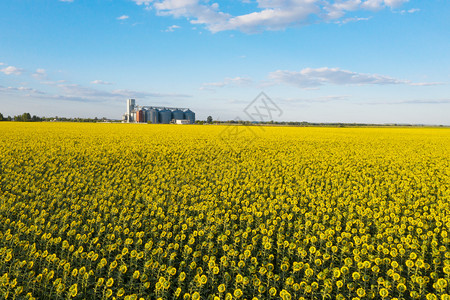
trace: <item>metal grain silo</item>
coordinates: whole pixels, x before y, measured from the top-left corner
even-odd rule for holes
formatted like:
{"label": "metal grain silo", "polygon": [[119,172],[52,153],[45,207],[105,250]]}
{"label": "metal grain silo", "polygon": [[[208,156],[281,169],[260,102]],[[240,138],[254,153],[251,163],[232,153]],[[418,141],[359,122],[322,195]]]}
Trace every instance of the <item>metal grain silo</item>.
{"label": "metal grain silo", "polygon": [[136,121],[137,123],[141,123],[145,122],[145,115],[143,110],[138,110],[136,113]]}
{"label": "metal grain silo", "polygon": [[194,124],[195,122],[195,113],[188,109],[184,113],[184,118],[190,121],[190,124]]}
{"label": "metal grain silo", "polygon": [[172,119],[180,120],[185,119],[184,112],[178,109],[177,109],[172,112]]}
{"label": "metal grain silo", "polygon": [[155,108],[151,108],[146,111],[146,118],[147,122],[151,122],[153,124],[158,124],[158,110],[154,109]]}
{"label": "metal grain silo", "polygon": [[172,112],[170,110],[166,109],[163,109],[159,111],[159,123],[164,124],[169,124],[171,122],[172,118]]}

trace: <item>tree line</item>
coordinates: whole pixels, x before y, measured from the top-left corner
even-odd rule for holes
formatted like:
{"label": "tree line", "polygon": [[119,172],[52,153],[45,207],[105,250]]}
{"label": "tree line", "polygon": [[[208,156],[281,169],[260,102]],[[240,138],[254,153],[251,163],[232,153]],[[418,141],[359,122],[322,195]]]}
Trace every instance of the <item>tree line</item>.
{"label": "tree line", "polygon": [[34,115],[32,117],[30,113],[23,113],[23,114],[11,117],[12,116],[4,116],[1,112],[0,115],[0,121],[7,121],[30,122],[47,122],[51,121],[66,122],[121,122],[116,120],[111,120],[104,118],[75,118],[57,117],[59,116],[53,117],[41,117]]}
{"label": "tree line", "polygon": [[39,122],[44,120],[42,118],[35,115],[31,116],[31,114],[29,113],[23,113],[22,115],[18,115],[13,117],[9,116],[5,117],[1,112],[0,115],[0,121],[12,121],[31,122]]}

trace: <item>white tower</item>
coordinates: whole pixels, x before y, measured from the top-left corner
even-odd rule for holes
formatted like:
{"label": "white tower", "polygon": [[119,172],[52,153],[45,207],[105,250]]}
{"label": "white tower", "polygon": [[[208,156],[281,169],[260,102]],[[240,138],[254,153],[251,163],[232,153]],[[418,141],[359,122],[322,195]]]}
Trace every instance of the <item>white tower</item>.
{"label": "white tower", "polygon": [[133,121],[131,115],[131,114],[135,107],[135,99],[127,99],[127,121],[128,123]]}

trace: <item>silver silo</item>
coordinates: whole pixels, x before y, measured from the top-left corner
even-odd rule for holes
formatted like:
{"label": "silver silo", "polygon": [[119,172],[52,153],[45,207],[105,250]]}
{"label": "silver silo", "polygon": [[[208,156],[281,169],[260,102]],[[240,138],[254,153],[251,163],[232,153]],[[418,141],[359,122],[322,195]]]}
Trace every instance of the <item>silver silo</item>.
{"label": "silver silo", "polygon": [[166,109],[163,109],[159,111],[159,123],[164,124],[169,124],[171,122],[172,118],[172,112],[170,110]]}
{"label": "silver silo", "polygon": [[195,113],[188,109],[184,113],[185,119],[189,120],[191,125],[195,123]]}
{"label": "silver silo", "polygon": [[178,109],[177,109],[172,112],[172,119],[180,120],[185,119],[185,117],[184,112]]}
{"label": "silver silo", "polygon": [[146,114],[146,118],[147,122],[151,122],[153,124],[157,124],[159,123],[158,118],[158,110],[154,108],[151,108],[147,110]]}

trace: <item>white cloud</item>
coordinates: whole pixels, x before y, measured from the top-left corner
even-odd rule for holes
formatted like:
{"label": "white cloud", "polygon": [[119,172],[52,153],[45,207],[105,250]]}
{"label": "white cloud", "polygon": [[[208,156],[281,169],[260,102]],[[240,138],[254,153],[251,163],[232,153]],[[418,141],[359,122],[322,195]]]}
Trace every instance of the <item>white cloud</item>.
{"label": "white cloud", "polygon": [[106,81],[100,80],[95,80],[90,82],[92,83],[90,84],[105,85],[111,85],[114,84]]}
{"label": "white cloud", "polygon": [[379,10],[383,8],[384,1],[382,0],[367,0],[361,4],[361,7],[368,10],[372,10],[374,11]]}
{"label": "white cloud", "polygon": [[296,98],[276,99],[279,100],[284,101],[290,103],[300,102],[309,103],[323,103],[335,101],[346,101],[350,99],[350,95],[328,95],[330,96],[325,96],[313,98]]}
{"label": "white cloud", "polygon": [[298,25],[304,23],[311,14],[318,12],[317,7],[312,3],[308,3],[307,5],[278,8],[266,8],[261,11],[235,17],[229,19],[226,23],[210,25],[209,27],[211,31],[236,30],[240,30],[246,32],[252,32],[264,30],[279,30],[291,25]]}
{"label": "white cloud", "polygon": [[407,104],[450,104],[450,99],[444,99],[430,99],[410,100],[393,101],[389,102],[369,102],[363,104],[374,105],[383,105],[390,104],[388,105]]}
{"label": "white cloud", "polygon": [[65,80],[60,80],[56,81],[44,81],[40,82],[41,84],[50,85],[48,86],[53,86],[64,83],[67,81]]}
{"label": "white cloud", "polygon": [[108,102],[113,101],[120,102],[127,98],[139,98],[143,99],[150,98],[171,98],[169,99],[191,97],[191,95],[172,93],[147,92],[124,89],[118,89],[110,91],[103,90],[82,86],[78,84],[70,84],[58,82],[47,82],[44,84],[52,86],[53,90],[52,92],[48,92],[27,87],[4,87],[0,86],[0,93],[7,94],[18,94],[23,96],[57,100],[84,102]]}
{"label": "white cloud", "polygon": [[45,92],[35,89],[27,87],[22,86],[18,87],[4,87],[0,86],[0,93],[7,94],[11,94],[20,93],[31,96],[32,95],[42,95],[46,94]]}
{"label": "white cloud", "polygon": [[178,29],[181,27],[177,25],[171,25],[173,26],[169,26],[166,30],[163,31],[168,32],[172,32],[176,29]]}
{"label": "white cloud", "polygon": [[405,10],[401,10],[397,13],[399,13],[403,15],[407,13],[410,14],[412,14],[420,11],[420,9],[416,8],[411,8],[413,9]]}
{"label": "white cloud", "polygon": [[7,75],[18,75],[22,74],[23,71],[24,70],[13,66],[8,66],[8,67],[1,69],[0,68],[0,72],[2,72]]}
{"label": "white cloud", "polygon": [[330,3],[331,4],[325,6],[325,10],[328,11],[327,16],[330,19],[337,19],[343,17],[346,13],[346,11],[353,11],[358,9],[362,3],[361,0],[349,0],[345,1],[338,1],[332,4]]}
{"label": "white cloud", "polygon": [[152,92],[147,92],[137,91],[125,89],[119,89],[108,91],[86,87],[76,84],[60,84],[56,86],[60,89],[59,95],[73,99],[80,99],[80,101],[115,101],[121,101],[126,98],[152,98],[175,97],[190,97],[190,95],[180,94],[168,94]]}
{"label": "white cloud", "polygon": [[[261,87],[267,87],[277,85],[291,85],[306,90],[318,90],[321,86],[328,85],[360,85],[405,85],[421,87],[443,85],[447,83],[441,82],[413,82],[409,80],[399,79],[384,75],[375,74],[361,73],[335,68],[324,67],[320,68],[305,68],[299,71],[281,70],[272,71],[268,75],[268,80],[263,80],[256,84]],[[231,87],[240,87],[249,86],[254,83],[251,78],[241,77],[236,77],[232,78],[226,78],[222,81],[205,83],[200,87],[200,90],[213,91],[218,88]]]}
{"label": "white cloud", "polygon": [[225,78],[223,82],[218,82],[204,83],[200,89],[201,90],[213,90],[216,88],[220,88],[228,86],[239,86],[250,85],[252,82],[252,80],[248,78],[240,77],[236,77],[234,78]]}
{"label": "white cloud", "polygon": [[[238,15],[234,15],[221,11],[218,3],[205,0],[132,0],[139,5],[144,5],[149,9],[155,9],[158,15],[163,16],[172,16],[178,18],[182,17],[187,19],[193,24],[201,24],[206,26],[206,28],[212,32],[218,32],[228,30],[239,30],[245,32],[255,32],[265,30],[281,30],[289,27],[302,25],[320,21],[325,22],[342,19],[350,12],[365,10],[377,11],[386,8],[396,8],[409,1],[407,0],[300,0],[255,0],[257,7],[254,11],[246,14]],[[350,16],[347,21],[364,20],[361,18],[357,18]],[[240,0],[244,3],[248,3],[248,0]]]}
{"label": "white cloud", "polygon": [[168,93],[146,92],[142,92],[125,89],[119,89],[111,91],[111,94],[119,98],[121,102],[124,98],[164,98],[169,97],[184,98],[191,97],[191,95],[174,93]]}
{"label": "white cloud", "polygon": [[125,20],[129,18],[129,16],[127,15],[123,15],[119,17],[117,17],[117,20]]}
{"label": "white cloud", "polygon": [[340,21],[339,21],[335,23],[342,24],[346,24],[352,22],[367,21],[371,19],[371,17],[363,18],[357,17],[353,17],[351,18],[346,18]]}
{"label": "white cloud", "polygon": [[47,77],[46,70],[44,69],[37,69],[32,75],[34,78],[39,79],[45,79]]}
{"label": "white cloud", "polygon": [[148,6],[149,5],[154,1],[152,0],[131,0],[134,1],[136,4],[141,5],[143,4]]}
{"label": "white cloud", "polygon": [[4,63],[0,62],[0,66],[5,65]]}
{"label": "white cloud", "polygon": [[384,0],[386,6],[392,7],[393,8],[398,7],[402,5],[407,2],[409,2],[409,0]]}
{"label": "white cloud", "polygon": [[443,85],[446,83],[442,82],[421,82],[417,83],[410,83],[410,85],[415,86],[430,86]]}
{"label": "white cloud", "polygon": [[386,7],[392,8],[396,8],[401,6],[402,5],[407,2],[409,2],[409,0],[366,0],[366,1],[362,3],[361,7],[365,9],[372,10],[377,11],[375,10],[380,10]]}
{"label": "white cloud", "polygon": [[413,13],[418,12],[421,10],[417,8],[414,8],[412,9],[407,10],[408,13]]}
{"label": "white cloud", "polygon": [[406,100],[399,103],[401,104],[450,104],[450,99],[428,99],[430,100],[424,99],[426,100]]}
{"label": "white cloud", "polygon": [[295,71],[279,70],[269,73],[269,77],[272,83],[292,85],[301,88],[306,89],[315,88],[326,84],[343,85],[389,85],[402,84],[414,86],[431,86],[445,84],[438,82],[421,82],[417,83],[406,80],[398,79],[383,75],[373,74],[359,73],[346,70],[342,70],[338,68],[332,68],[324,67],[322,68],[306,68],[300,71]]}
{"label": "white cloud", "polygon": [[269,78],[275,82],[278,83],[293,85],[302,88],[317,87],[325,84],[346,85],[360,85],[375,84],[379,85],[394,84],[405,84],[409,81],[400,80],[386,76],[374,74],[366,74],[353,72],[336,68],[328,68],[327,67],[314,69],[310,68],[306,68],[298,72],[294,71],[278,70],[269,74]]}

